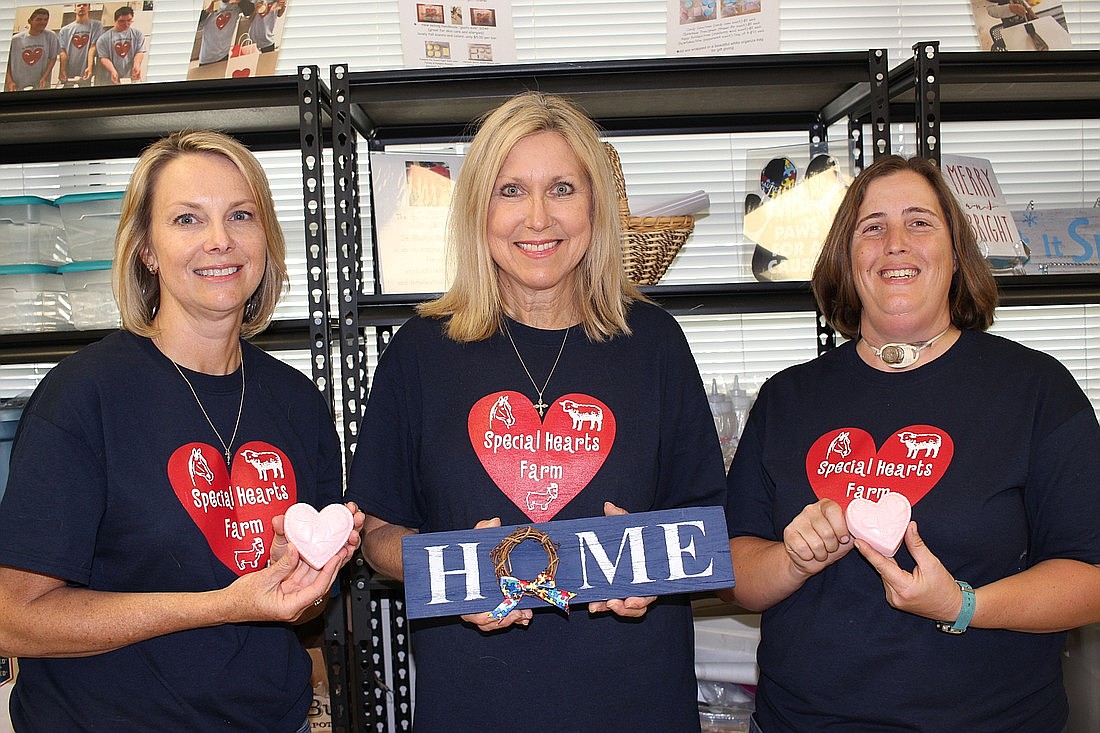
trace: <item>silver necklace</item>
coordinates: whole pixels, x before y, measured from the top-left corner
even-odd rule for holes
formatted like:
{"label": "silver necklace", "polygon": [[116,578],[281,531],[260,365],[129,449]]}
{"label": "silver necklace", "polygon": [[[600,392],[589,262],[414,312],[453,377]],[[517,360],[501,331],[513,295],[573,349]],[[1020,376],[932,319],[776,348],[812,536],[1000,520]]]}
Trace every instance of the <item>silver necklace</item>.
{"label": "silver necklace", "polygon": [[567,341],[570,329],[567,328],[560,348],[554,363],[541,389],[540,390],[518,349],[505,319],[503,322],[506,333],[523,368],[538,396],[538,402],[533,405],[540,415],[540,418],[544,416],[545,411],[549,406],[543,400],[543,394],[547,387],[557,367]]}
{"label": "silver necklace", "polygon": [[941,332],[927,341],[915,343],[888,343],[880,347],[876,347],[864,338],[863,340],[871,350],[879,359],[892,368],[897,369],[903,369],[917,362],[921,352],[930,346],[949,331],[951,327],[950,325]]}
{"label": "silver necklace", "polygon": [[238,350],[241,367],[241,397],[235,424],[232,435],[228,444],[224,440],[212,421],[199,398],[195,389],[179,365],[169,357],[170,361],[175,367],[187,385],[206,420],[221,444],[223,449],[227,467],[231,469],[231,450],[236,438],[242,413],[245,394],[245,368],[240,344],[238,341]]}

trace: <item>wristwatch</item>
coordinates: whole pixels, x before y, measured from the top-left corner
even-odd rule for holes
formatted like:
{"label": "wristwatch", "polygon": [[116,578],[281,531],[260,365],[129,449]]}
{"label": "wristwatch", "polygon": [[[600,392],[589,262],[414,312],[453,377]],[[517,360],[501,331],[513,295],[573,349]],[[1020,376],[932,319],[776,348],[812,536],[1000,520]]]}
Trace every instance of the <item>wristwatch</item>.
{"label": "wristwatch", "polygon": [[974,589],[967,583],[957,579],[956,582],[962,592],[962,607],[958,616],[954,622],[942,621],[936,621],[936,629],[949,634],[961,634],[965,632],[973,617],[976,608]]}

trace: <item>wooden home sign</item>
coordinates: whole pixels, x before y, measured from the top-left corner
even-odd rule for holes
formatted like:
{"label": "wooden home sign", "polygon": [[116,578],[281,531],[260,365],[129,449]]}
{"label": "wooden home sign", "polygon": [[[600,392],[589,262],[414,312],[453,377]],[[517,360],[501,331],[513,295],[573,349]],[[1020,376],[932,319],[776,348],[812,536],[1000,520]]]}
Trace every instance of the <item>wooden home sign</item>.
{"label": "wooden home sign", "polygon": [[733,587],[734,580],[723,508],[699,507],[491,528],[408,535],[402,539],[407,618],[411,619],[488,612],[503,616],[512,608],[555,607],[567,613],[570,605],[608,599],[692,592]]}

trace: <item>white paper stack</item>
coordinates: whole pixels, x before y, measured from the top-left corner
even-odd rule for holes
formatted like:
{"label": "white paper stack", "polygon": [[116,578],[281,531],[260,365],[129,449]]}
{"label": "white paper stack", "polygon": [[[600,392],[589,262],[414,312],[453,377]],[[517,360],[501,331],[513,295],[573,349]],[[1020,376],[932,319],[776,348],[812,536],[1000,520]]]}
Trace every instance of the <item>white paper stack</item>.
{"label": "white paper stack", "polygon": [[629,198],[630,215],[641,217],[677,216],[694,215],[709,209],[710,203],[709,195],[704,190],[698,190],[691,193],[672,196],[665,195],[649,196],[637,196]]}

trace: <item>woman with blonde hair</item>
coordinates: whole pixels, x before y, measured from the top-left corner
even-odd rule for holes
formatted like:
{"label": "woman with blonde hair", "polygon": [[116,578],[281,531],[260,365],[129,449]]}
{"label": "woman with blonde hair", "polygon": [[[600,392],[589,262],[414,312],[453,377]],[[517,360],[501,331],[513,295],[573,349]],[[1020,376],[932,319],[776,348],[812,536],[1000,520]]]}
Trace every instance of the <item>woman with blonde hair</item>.
{"label": "woman with blonde hair", "polygon": [[319,508],[341,499],[340,446],[327,404],[308,378],[244,340],[265,328],[286,285],[284,242],[261,165],[242,144],[217,132],[176,133],[151,145],[139,160],[123,200],[113,276],[123,328],[62,361],[46,375],[25,408],[13,447],[7,489],[0,507],[0,656],[20,657],[20,673],[11,696],[12,720],[20,731],[144,730],[201,731],[221,729],[308,732],[311,663],[292,626],[319,614],[338,570],[358,547],[363,515],[350,503],[356,524],[343,548],[320,569],[308,566],[284,534],[283,513],[302,501]]}
{"label": "woman with blonde hair", "polygon": [[[379,360],[349,481],[348,493],[368,514],[362,548],[372,569],[401,580],[401,537],[410,534],[720,504],[723,490],[722,457],[700,376],[681,329],[672,317],[640,296],[624,274],[614,179],[607,152],[592,121],[565,98],[527,92],[508,100],[482,120],[455,184],[448,241],[455,269],[454,286],[401,327]],[[411,637],[416,668],[415,726],[418,731],[505,730],[516,724],[518,700],[529,710],[536,697],[545,709],[522,716],[524,730],[698,731],[691,609],[684,597],[609,599],[563,614],[553,608],[512,610],[500,619],[489,614],[496,602],[487,601],[484,613],[413,624]],[[520,436],[553,432],[576,450],[556,450],[548,440],[530,451],[486,449],[489,432],[517,446]],[[550,482],[518,470],[523,460],[548,467]],[[582,409],[591,421],[572,421],[568,414]]]}

